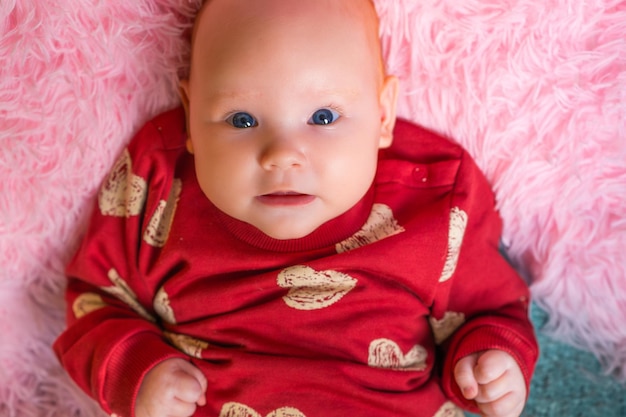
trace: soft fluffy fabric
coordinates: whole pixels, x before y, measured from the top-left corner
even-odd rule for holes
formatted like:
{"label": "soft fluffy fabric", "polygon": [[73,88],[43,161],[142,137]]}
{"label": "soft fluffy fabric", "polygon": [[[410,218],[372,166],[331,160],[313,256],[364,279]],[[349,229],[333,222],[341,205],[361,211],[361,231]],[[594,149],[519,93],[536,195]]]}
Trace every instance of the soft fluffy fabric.
{"label": "soft fluffy fabric", "polygon": [[[626,2],[609,0],[377,0],[382,21],[381,30],[389,71],[401,77],[400,115],[457,139],[471,152],[494,186],[505,225],[504,241],[514,262],[529,279],[536,302],[549,314],[545,328],[554,337],[593,352],[607,371],[619,379],[626,379],[626,86]],[[185,72],[188,47],[186,34],[200,0],[0,0],[0,357],[0,416],[98,416],[97,408],[66,378],[49,347],[63,327],[63,268],[78,241],[94,192],[119,151],[142,123],[159,112],[178,104],[177,75]]]}

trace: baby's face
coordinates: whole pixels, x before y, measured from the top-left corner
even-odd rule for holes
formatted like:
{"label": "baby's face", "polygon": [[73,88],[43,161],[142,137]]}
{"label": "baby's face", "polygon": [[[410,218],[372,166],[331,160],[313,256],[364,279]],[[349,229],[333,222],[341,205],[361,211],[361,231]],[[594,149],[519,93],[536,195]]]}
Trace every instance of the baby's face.
{"label": "baby's face", "polygon": [[188,146],[194,155],[198,180],[203,192],[220,210],[237,219],[251,224],[275,239],[294,239],[304,237],[326,222],[346,212],[362,198],[371,185],[376,170],[378,149],[391,144],[397,89],[396,79],[382,75],[375,22],[367,0],[327,0],[305,1],[281,0],[212,0],[197,21],[190,79],[181,83],[183,99],[187,111],[190,140]]}

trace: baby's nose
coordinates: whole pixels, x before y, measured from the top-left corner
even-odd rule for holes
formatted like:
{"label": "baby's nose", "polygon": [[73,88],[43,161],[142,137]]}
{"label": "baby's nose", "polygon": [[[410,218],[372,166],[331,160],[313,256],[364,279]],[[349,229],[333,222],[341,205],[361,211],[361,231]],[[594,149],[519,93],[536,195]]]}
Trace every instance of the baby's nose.
{"label": "baby's nose", "polygon": [[263,168],[267,170],[284,169],[298,168],[304,166],[306,162],[306,157],[301,145],[299,144],[297,140],[285,139],[276,139],[270,141],[266,146],[261,154],[260,163]]}

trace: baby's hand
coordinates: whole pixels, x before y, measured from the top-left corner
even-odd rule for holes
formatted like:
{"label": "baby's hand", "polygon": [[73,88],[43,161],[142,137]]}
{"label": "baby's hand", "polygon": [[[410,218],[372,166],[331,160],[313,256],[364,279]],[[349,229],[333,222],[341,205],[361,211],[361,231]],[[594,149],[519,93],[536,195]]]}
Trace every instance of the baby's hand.
{"label": "baby's hand", "polygon": [[469,400],[474,400],[484,416],[495,417],[518,417],[523,410],[527,393],[525,380],[521,370],[514,358],[504,351],[496,350],[488,350],[483,352],[470,355],[462,359],[456,364],[454,374],[457,383],[465,398]]}
{"label": "baby's hand", "polygon": [[160,363],[147,373],[141,385],[135,405],[135,417],[189,417],[195,413],[197,406],[205,406],[206,399],[207,380],[199,369],[186,360],[178,358],[173,358]]}

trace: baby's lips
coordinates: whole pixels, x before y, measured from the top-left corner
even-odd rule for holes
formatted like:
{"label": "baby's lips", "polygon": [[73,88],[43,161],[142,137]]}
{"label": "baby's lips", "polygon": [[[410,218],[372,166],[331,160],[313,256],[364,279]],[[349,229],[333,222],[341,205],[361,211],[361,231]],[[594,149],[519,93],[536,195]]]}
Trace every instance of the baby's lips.
{"label": "baby's lips", "polygon": [[307,194],[304,194],[292,191],[278,191],[280,192],[275,192],[258,196],[257,199],[263,203],[268,205],[287,206],[292,206],[305,205],[311,202],[315,199],[315,196]]}

